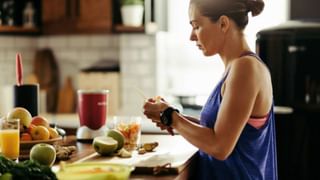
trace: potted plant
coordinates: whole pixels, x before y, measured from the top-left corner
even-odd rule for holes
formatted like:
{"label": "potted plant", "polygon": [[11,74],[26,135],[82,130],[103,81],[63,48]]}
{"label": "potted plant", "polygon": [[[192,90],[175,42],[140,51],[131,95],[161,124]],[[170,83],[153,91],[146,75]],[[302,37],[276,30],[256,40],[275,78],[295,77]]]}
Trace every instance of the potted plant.
{"label": "potted plant", "polygon": [[140,26],[142,25],[143,17],[144,4],[144,0],[122,0],[121,9],[122,20],[124,25],[129,26]]}

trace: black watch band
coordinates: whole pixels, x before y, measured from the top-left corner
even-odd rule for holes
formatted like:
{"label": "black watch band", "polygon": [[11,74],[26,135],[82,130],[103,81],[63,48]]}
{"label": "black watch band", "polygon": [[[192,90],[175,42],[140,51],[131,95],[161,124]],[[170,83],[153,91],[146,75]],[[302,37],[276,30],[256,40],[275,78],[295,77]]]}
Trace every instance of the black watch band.
{"label": "black watch band", "polygon": [[179,110],[172,107],[169,107],[166,109],[161,113],[160,112],[160,117],[161,123],[167,126],[171,126],[172,124],[172,114],[174,111],[178,113],[179,113]]}

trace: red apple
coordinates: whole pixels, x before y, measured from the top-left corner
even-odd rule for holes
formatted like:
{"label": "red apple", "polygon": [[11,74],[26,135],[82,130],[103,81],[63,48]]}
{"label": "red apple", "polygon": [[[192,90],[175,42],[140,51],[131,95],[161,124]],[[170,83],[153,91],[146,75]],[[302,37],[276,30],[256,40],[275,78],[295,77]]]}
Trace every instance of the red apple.
{"label": "red apple", "polygon": [[36,116],[32,118],[31,124],[35,125],[36,126],[44,126],[48,128],[49,127],[49,123],[47,119],[45,117],[38,115],[40,116]]}
{"label": "red apple", "polygon": [[26,131],[27,133],[31,134],[31,130],[35,127],[36,127],[36,125],[30,124]]}

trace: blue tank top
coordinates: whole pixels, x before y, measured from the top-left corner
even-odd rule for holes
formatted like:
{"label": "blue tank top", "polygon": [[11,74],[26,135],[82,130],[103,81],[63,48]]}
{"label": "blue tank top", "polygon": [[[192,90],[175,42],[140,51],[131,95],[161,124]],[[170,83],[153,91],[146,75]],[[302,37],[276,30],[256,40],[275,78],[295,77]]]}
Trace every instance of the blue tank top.
{"label": "blue tank top", "polygon": [[[277,180],[276,142],[275,135],[275,127],[273,105],[272,106],[266,122],[261,128],[257,129],[247,123],[244,128],[233,151],[227,159],[222,161],[218,160],[211,156],[200,150],[198,152],[198,163],[196,177],[205,180]],[[206,127],[210,128],[214,127],[222,99],[221,94],[221,88],[228,74],[228,71],[210,95],[200,114],[200,124]],[[254,53],[244,54],[247,55],[251,55],[256,57],[259,59]]]}

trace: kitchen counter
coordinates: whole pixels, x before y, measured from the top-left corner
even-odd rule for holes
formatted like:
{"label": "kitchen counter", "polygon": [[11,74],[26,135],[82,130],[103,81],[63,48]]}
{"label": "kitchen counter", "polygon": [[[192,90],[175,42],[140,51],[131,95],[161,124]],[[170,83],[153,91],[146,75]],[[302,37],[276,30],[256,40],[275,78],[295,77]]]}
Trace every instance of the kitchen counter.
{"label": "kitchen counter", "polygon": [[[191,169],[190,167],[195,159],[195,153],[197,152],[197,148],[187,142],[182,136],[178,135],[173,136],[167,135],[161,135],[143,134],[141,138],[141,143],[158,141],[159,145],[154,152],[150,152],[142,155],[138,155],[136,151],[133,152],[133,156],[131,158],[107,157],[103,157],[97,154],[92,147],[91,143],[85,143],[77,141],[75,136],[67,136],[60,144],[67,145],[75,145],[77,148],[77,150],[66,163],[93,162],[101,162],[122,163],[131,165],[135,166],[135,170],[131,173],[130,179],[186,179],[189,175]],[[59,164],[56,164],[52,169],[57,169]],[[159,174],[154,175],[159,169],[161,170]],[[167,164],[166,168],[162,167]]]}
{"label": "kitchen counter", "polygon": [[[78,114],[74,113],[72,114],[41,114],[42,116],[47,118],[49,122],[57,125],[58,126],[70,131],[72,133],[70,134],[75,134],[76,129],[80,126],[80,122],[79,119]],[[142,120],[141,125],[142,129],[142,133],[163,134],[168,134],[167,131],[163,131],[159,128],[153,123],[149,120],[142,116]],[[108,116],[106,120],[106,126],[109,128],[113,126],[113,120],[114,116]]]}

